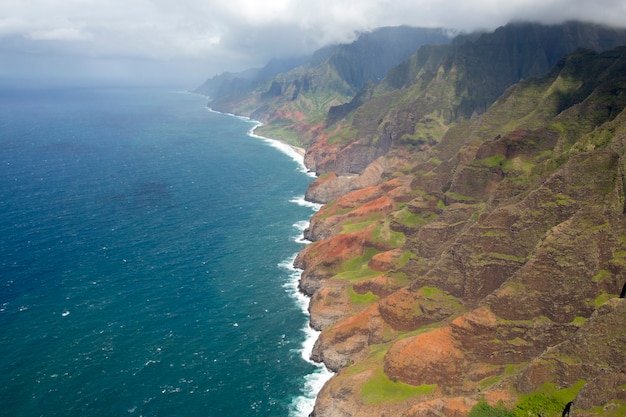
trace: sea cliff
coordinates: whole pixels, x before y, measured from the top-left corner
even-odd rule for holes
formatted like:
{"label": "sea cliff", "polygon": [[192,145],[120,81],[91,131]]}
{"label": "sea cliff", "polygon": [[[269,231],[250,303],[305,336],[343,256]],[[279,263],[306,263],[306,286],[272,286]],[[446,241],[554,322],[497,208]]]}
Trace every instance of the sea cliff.
{"label": "sea cliff", "polygon": [[[313,201],[329,201],[312,219],[306,235],[313,242],[298,255],[295,265],[304,269],[299,288],[310,296],[311,325],[322,331],[312,355],[338,373],[320,392],[314,416],[466,416],[474,409],[496,407],[521,415],[561,415],[568,403],[573,415],[621,415],[626,409],[626,301],[619,296],[626,281],[626,240],[624,196],[624,172],[626,156],[626,48],[599,54],[585,49],[563,58],[547,76],[512,85],[484,114],[450,128],[437,143],[417,153],[396,145],[385,157],[373,160],[360,175],[341,177],[334,173],[321,175],[306,192]],[[315,158],[324,153],[323,139],[308,148],[307,157]],[[348,188],[335,185],[343,178],[352,183]]]}
{"label": "sea cliff", "polygon": [[[319,175],[306,191],[306,199],[325,205],[314,215],[304,235],[313,242],[300,252],[294,264],[303,269],[299,289],[310,297],[311,326],[321,331],[311,356],[337,373],[321,390],[313,413],[316,417],[379,416],[621,416],[626,414],[626,216],[625,198],[626,140],[626,47],[626,31],[575,22],[562,25],[513,24],[491,33],[457,37],[450,45],[424,46],[379,82],[366,84],[349,102],[328,106],[325,120],[315,125],[290,119],[290,130],[303,133],[306,166]],[[257,109],[257,116],[272,125],[273,115],[289,113],[270,105]]]}

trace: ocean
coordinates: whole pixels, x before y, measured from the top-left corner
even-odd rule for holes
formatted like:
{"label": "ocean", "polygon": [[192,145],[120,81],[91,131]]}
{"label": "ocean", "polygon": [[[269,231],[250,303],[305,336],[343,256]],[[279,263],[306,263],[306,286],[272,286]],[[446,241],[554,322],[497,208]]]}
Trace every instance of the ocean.
{"label": "ocean", "polygon": [[299,272],[292,267],[293,258],[305,243],[301,235],[316,207],[303,201],[303,193],[312,179],[305,171],[300,157],[288,147],[250,134],[254,122],[209,111],[204,97],[173,90],[150,88],[2,88],[0,99],[0,416],[307,416],[312,409],[316,394],[330,373],[307,359],[316,333],[308,328],[307,300],[296,291]]}

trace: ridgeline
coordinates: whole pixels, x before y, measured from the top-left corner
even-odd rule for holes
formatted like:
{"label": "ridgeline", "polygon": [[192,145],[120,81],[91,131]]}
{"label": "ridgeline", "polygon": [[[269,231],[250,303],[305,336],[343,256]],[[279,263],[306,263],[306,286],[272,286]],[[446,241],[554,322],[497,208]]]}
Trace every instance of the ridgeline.
{"label": "ridgeline", "polygon": [[626,216],[625,195],[626,137],[626,30],[576,22],[550,26],[528,23],[510,24],[491,33],[461,35],[449,40],[445,30],[427,31],[409,55],[407,43],[401,47],[404,57],[383,69],[379,60],[367,68],[368,53],[356,54],[363,59],[344,59],[348,50],[392,49],[398,39],[386,28],[385,47],[363,37],[353,45],[325,49],[316,60],[256,83],[253,88],[213,99],[212,107],[250,116],[265,122],[264,133],[306,146],[306,165],[319,175],[306,192],[307,199],[326,204],[313,218],[305,236],[313,241],[297,256],[296,265],[304,270],[299,288],[311,297],[311,324],[322,331],[312,355],[337,373],[320,392],[314,411],[315,417],[376,416],[622,416],[626,414]]}

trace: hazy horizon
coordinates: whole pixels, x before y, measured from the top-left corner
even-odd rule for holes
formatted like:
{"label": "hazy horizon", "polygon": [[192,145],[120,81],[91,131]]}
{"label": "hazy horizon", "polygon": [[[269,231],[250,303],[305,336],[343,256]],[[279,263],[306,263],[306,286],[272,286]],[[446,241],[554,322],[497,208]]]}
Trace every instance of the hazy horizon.
{"label": "hazy horizon", "polygon": [[487,0],[438,2],[433,0],[368,0],[357,2],[342,0],[324,0],[313,3],[294,0],[276,0],[260,3],[249,0],[232,0],[228,2],[213,0],[179,0],[173,4],[164,0],[33,0],[26,2],[19,0],[4,0],[0,7],[0,82],[6,83],[23,81],[61,83],[174,84],[193,88],[217,73],[264,66],[271,58],[304,56],[325,45],[351,42],[360,33],[386,26],[440,27],[459,31],[492,30],[513,21],[531,21],[549,24],[575,20],[626,27],[626,0],[600,0],[592,3],[581,0],[511,0],[503,4]]}

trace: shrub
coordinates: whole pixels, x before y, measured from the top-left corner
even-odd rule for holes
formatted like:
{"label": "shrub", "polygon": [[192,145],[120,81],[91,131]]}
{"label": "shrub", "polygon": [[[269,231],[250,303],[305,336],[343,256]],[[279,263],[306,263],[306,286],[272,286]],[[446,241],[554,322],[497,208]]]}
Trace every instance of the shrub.
{"label": "shrub", "polygon": [[484,401],[481,401],[473,407],[467,417],[516,417],[515,413],[512,412],[501,407],[494,407],[490,405]]}
{"label": "shrub", "polygon": [[551,396],[547,396],[544,394],[541,393],[537,394],[532,394],[522,399],[517,405],[515,409],[515,416],[520,417],[534,417],[538,416],[547,417],[561,417],[565,405],[555,398]]}

